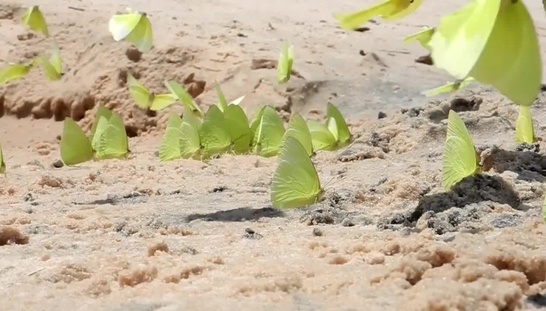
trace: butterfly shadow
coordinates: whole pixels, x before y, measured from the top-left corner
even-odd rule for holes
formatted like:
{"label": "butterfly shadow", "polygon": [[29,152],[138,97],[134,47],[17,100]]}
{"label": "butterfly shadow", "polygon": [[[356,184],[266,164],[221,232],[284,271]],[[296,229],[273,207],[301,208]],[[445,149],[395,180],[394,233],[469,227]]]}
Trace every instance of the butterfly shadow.
{"label": "butterfly shadow", "polygon": [[269,206],[255,209],[257,208],[244,207],[208,213],[201,214],[197,213],[186,216],[186,221],[190,222],[194,220],[198,220],[226,222],[235,222],[252,221],[256,221],[261,218],[270,218],[285,217],[285,213],[282,211]]}
{"label": "butterfly shadow", "polygon": [[546,181],[546,156],[542,154],[538,153],[538,148],[534,150],[506,150],[498,148],[493,148],[491,152],[492,161],[491,168],[496,172],[500,174],[506,171],[510,171],[516,173],[519,180],[532,181],[538,181],[542,182]]}
{"label": "butterfly shadow", "polygon": [[405,212],[396,214],[388,217],[379,222],[379,228],[388,229],[394,226],[399,225],[412,228],[416,226],[419,220],[423,217],[430,217],[445,212],[450,225],[455,227],[465,219],[472,221],[477,219],[483,209],[490,211],[494,209],[494,205],[480,205],[480,203],[489,201],[508,205],[514,209],[524,211],[531,208],[522,204],[518,194],[512,185],[499,176],[495,175],[477,174],[465,178],[455,185],[450,191],[427,195],[421,197],[416,207]]}

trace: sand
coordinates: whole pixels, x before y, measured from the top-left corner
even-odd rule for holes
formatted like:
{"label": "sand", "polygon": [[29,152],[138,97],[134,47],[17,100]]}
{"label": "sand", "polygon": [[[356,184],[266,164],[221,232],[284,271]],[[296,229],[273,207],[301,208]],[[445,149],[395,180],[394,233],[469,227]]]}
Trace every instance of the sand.
{"label": "sand", "polygon": [[[0,88],[0,137],[7,163],[7,174],[0,179],[0,310],[390,310],[534,310],[546,307],[546,226],[540,218],[546,166],[545,145],[519,146],[514,143],[514,126],[518,108],[489,87],[478,86],[430,100],[419,93],[449,80],[443,72],[414,60],[427,54],[417,43],[405,45],[400,40],[425,25],[435,25],[442,15],[461,5],[463,1],[427,1],[413,16],[388,23],[377,18],[364,33],[339,30],[331,14],[373,3],[369,1],[279,1],[221,0],[188,1],[160,0],[113,4],[107,0],[21,1],[0,3],[0,63],[24,61],[49,50],[52,41],[31,33],[18,23],[26,6],[39,4],[61,49],[66,74],[60,82],[48,83],[40,70]],[[277,159],[227,155],[205,162],[187,160],[159,163],[156,153],[169,112],[182,112],[178,105],[152,116],[134,107],[125,86],[127,71],[132,69],[145,85],[158,92],[164,92],[163,79],[174,79],[186,85],[204,109],[215,103],[214,80],[220,82],[229,100],[248,94],[242,105],[251,115],[259,104],[273,104],[285,119],[294,111],[308,118],[322,119],[328,99],[335,103],[347,118],[356,140],[352,146],[336,152],[319,152],[314,161],[328,196],[325,202],[302,209],[278,210],[270,207],[269,186]],[[86,163],[76,167],[54,168],[53,163],[60,159],[58,143],[64,117],[71,116],[88,130],[97,107],[102,104],[124,115],[132,153],[128,159]],[[448,194],[441,189],[441,161],[448,109],[458,110],[492,170],[464,181]],[[155,48],[147,54],[139,55],[126,43],[113,41],[107,29],[108,18],[128,6],[148,12],[154,26]],[[283,39],[295,44],[297,73],[287,85],[276,85],[274,65]],[[542,3],[528,0],[543,46],[546,33]],[[546,130],[543,95],[532,109],[538,137]]]}

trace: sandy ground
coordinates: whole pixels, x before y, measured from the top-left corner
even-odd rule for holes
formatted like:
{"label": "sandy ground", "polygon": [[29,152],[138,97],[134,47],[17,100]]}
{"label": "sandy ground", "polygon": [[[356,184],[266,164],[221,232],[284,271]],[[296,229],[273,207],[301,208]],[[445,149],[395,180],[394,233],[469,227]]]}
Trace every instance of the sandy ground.
{"label": "sandy ground", "polygon": [[[22,61],[49,50],[51,42],[24,29],[18,22],[26,6],[40,4],[54,37],[59,41],[66,73],[61,81],[49,84],[39,70],[0,89],[0,137],[7,163],[7,173],[0,181],[0,310],[383,310],[534,310],[546,307],[546,228],[540,217],[546,166],[545,153],[513,143],[516,107],[488,88],[476,87],[431,101],[419,92],[446,82],[446,74],[413,60],[427,53],[418,44],[402,45],[401,39],[424,25],[435,25],[441,14],[451,11],[464,1],[427,1],[414,15],[397,22],[371,22],[367,32],[345,32],[337,27],[331,13],[369,4],[373,1],[285,1],[215,0],[193,1],[173,0],[137,1],[112,5],[112,1],[38,0],[0,3],[0,63]],[[279,108],[284,117],[295,111],[309,118],[321,118],[328,99],[338,106],[349,122],[357,142],[346,150],[319,153],[314,160],[329,198],[325,203],[302,209],[282,211],[270,208],[269,187],[276,159],[226,155],[207,163],[185,160],[161,164],[155,155],[169,111],[181,112],[179,106],[150,117],[133,106],[125,86],[127,69],[133,69],[145,84],[162,93],[164,78],[184,82],[205,109],[215,103],[214,80],[221,82],[228,99],[248,94],[242,105],[251,114],[257,105],[269,103]],[[78,167],[53,168],[52,163],[59,159],[58,141],[64,117],[71,116],[88,129],[97,105],[106,105],[124,115],[133,154],[129,159],[87,163]],[[495,165],[488,173],[464,181],[452,193],[441,190],[441,159],[448,109],[459,110],[480,150],[489,150]],[[110,15],[129,6],[149,13],[154,27],[155,49],[140,57],[125,43],[115,43],[106,29]],[[296,61],[294,68],[300,75],[284,86],[276,85],[274,65],[282,39],[295,44]],[[544,12],[540,1],[526,1],[535,19],[544,46]],[[546,117],[543,97],[533,108],[537,135],[543,135]]]}

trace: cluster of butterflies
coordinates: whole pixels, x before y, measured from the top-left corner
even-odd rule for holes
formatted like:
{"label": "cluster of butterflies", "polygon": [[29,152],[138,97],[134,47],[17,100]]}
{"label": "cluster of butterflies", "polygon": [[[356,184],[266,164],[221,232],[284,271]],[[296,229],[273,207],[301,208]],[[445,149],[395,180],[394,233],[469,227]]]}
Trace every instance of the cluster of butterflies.
{"label": "cluster of butterflies", "polygon": [[[516,133],[517,142],[535,143],[535,139],[532,129],[533,124],[529,108],[534,102],[541,89],[542,69],[540,50],[534,23],[523,1],[519,0],[470,0],[459,10],[443,17],[437,27],[425,27],[420,31],[405,38],[404,42],[418,41],[430,54],[435,66],[446,71],[457,80],[423,93],[427,96],[431,96],[460,89],[474,81],[494,87],[509,99],[520,107]],[[349,13],[333,14],[343,29],[355,29],[367,22],[374,16],[379,16],[387,20],[399,19],[413,12],[422,4],[423,0],[386,0],[371,7]]]}

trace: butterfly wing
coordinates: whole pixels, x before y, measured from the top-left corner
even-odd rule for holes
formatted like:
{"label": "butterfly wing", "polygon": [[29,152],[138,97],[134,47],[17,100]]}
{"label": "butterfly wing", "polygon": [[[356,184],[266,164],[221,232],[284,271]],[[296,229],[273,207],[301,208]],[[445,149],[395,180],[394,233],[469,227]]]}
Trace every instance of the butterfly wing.
{"label": "butterfly wing", "polygon": [[25,75],[29,72],[33,65],[19,64],[8,64],[8,65],[0,70],[0,85],[19,78]]}
{"label": "butterfly wing", "polygon": [[271,201],[273,205],[278,208],[293,208],[305,206],[315,203],[322,192],[319,178],[315,168],[308,155],[305,149],[295,137],[288,137],[285,141],[279,158],[280,160],[272,181],[271,192]]}
{"label": "butterfly wing", "polygon": [[57,42],[54,42],[53,45],[52,54],[50,57],[49,61],[59,76],[62,75],[62,64],[60,56],[60,50]]}
{"label": "butterfly wing", "polygon": [[184,121],[183,121],[180,128],[180,142],[179,140],[181,156],[184,159],[188,159],[194,157],[198,155],[201,148],[201,146],[198,127]]}
{"label": "butterfly wing", "polygon": [[196,116],[191,109],[187,105],[184,109],[184,112],[182,118],[183,122],[185,122],[196,128],[199,128],[201,124],[201,122]]}
{"label": "butterfly wing", "polygon": [[104,159],[121,158],[125,156],[128,152],[128,140],[123,120],[119,114],[115,112],[112,112],[112,115],[109,120],[108,125],[104,132],[100,137],[97,153],[98,158]]}
{"label": "butterfly wing", "polygon": [[176,113],[170,113],[168,121],[165,131],[163,135],[161,144],[159,150],[159,156],[160,160],[164,162],[173,160],[177,159],[181,157],[181,150],[180,146],[181,130],[182,120]]}
{"label": "butterfly wing", "polygon": [[168,107],[176,102],[176,98],[174,95],[170,94],[158,94],[153,96],[153,100],[151,105],[150,110],[154,111],[158,111],[164,109]]}
{"label": "butterfly wing", "polygon": [[280,53],[277,66],[277,79],[278,83],[286,83],[290,78],[292,67],[294,57],[293,50],[293,46],[288,46],[289,43],[283,42]]}
{"label": "butterfly wing", "polygon": [[108,125],[108,121],[112,115],[112,111],[107,108],[103,106],[99,106],[97,110],[95,115],[95,119],[92,126],[90,135],[89,140],[92,146],[93,150],[97,151],[100,140],[100,138]]}
{"label": "butterfly wing", "polygon": [[429,51],[431,50],[431,49],[428,43],[429,43],[435,30],[435,28],[427,27],[422,27],[424,28],[420,31],[404,38],[403,42],[406,43],[413,42],[411,41],[417,40],[421,45],[422,46]]}
{"label": "butterfly wing", "polygon": [[394,1],[391,1],[396,3],[396,10],[392,13],[388,15],[383,16],[384,19],[388,20],[392,20],[399,19],[408,15],[412,13],[422,4],[423,0],[392,0]]}
{"label": "butterfly wing", "polygon": [[203,156],[207,158],[215,154],[221,153],[227,150],[231,144],[231,137],[227,129],[224,115],[218,106],[214,105],[209,107],[209,109],[205,115],[203,122],[199,128],[199,137],[203,151]]}
{"label": "butterfly wing", "polygon": [[26,12],[22,18],[22,23],[27,26],[31,29],[43,33],[47,38],[49,35],[48,28],[44,17],[38,6],[31,6]]}
{"label": "butterfly wing", "polygon": [[263,157],[271,157],[277,155],[282,145],[282,141],[285,131],[283,123],[276,111],[272,106],[265,106],[263,112],[261,121],[255,136],[255,142],[253,143],[254,149],[254,153]]}
{"label": "butterfly wing", "polygon": [[64,121],[64,125],[63,132],[60,143],[60,147],[61,159],[67,166],[79,164],[91,160],[93,156],[93,150],[91,144],[83,131],[77,123],[71,118],[67,117]]}
{"label": "butterfly wing", "polygon": [[250,128],[247,116],[243,109],[237,105],[227,105],[224,112],[226,127],[230,135],[232,144],[232,151],[239,154],[248,152],[250,148],[252,138],[252,134]]}
{"label": "butterfly wing", "polygon": [[469,74],[481,83],[492,85],[510,100],[519,105],[531,106],[541,90],[542,68],[541,53],[533,21],[523,1],[507,1],[501,7],[497,17],[497,21],[485,47],[479,61]]}
{"label": "butterfly wing", "polygon": [[311,134],[306,122],[302,116],[296,113],[292,117],[288,125],[286,132],[284,133],[283,142],[289,137],[293,137],[297,139],[304,148],[308,156],[312,155],[313,151],[313,146]]}
{"label": "butterfly wing", "polygon": [[128,74],[127,79],[127,84],[129,88],[129,92],[131,96],[135,102],[137,106],[143,109],[147,109],[151,107],[152,94],[150,93],[148,89],[135,78],[130,74]]}
{"label": "butterfly wing", "polygon": [[109,30],[113,37],[115,41],[120,41],[127,37],[135,28],[139,23],[142,15],[137,13],[130,13],[128,14],[118,14],[111,17],[109,21]]}
{"label": "butterfly wing", "polygon": [[347,124],[343,116],[336,106],[331,103],[327,103],[327,111],[326,116],[328,120],[332,119],[335,120],[335,127],[337,130],[337,135],[335,135],[338,141],[338,144],[340,147],[345,145],[350,142],[351,138],[351,134]]}
{"label": "butterfly wing", "polygon": [[518,118],[516,124],[516,142],[522,142],[530,144],[534,143],[536,140],[534,132],[533,119],[532,121],[531,108],[528,106],[519,106],[519,113]]}
{"label": "butterfly wing", "polygon": [[254,142],[257,141],[256,135],[259,127],[260,126],[263,113],[265,106],[259,106],[255,111],[253,118],[250,123],[250,128],[253,139],[252,141],[252,145],[254,145]]}
{"label": "butterfly wing", "polygon": [[218,82],[215,83],[215,84],[218,100],[218,106],[222,112],[225,112],[228,105],[227,101],[223,92],[222,91],[220,86]]}
{"label": "butterfly wing", "polygon": [[230,102],[229,105],[240,105],[240,104],[244,98],[247,96],[245,95],[242,96]]}
{"label": "butterfly wing", "polygon": [[431,56],[436,67],[446,70],[451,75],[458,79],[463,79],[469,76],[474,76],[471,72],[479,59],[493,30],[500,6],[502,0],[477,0],[470,1],[463,7],[457,11],[443,17],[429,42],[431,49]]}
{"label": "butterfly wing", "polygon": [[174,81],[165,81],[164,83],[167,88],[174,96],[180,100],[183,105],[191,109],[192,113],[193,113],[198,117],[202,117],[203,114],[201,109],[199,107],[195,102],[192,96],[185,90],[183,86],[178,83]]}
{"label": "butterfly wing", "polygon": [[153,35],[151,23],[149,19],[145,14],[141,13],[141,17],[139,21],[132,31],[127,35],[125,39],[133,44],[140,52],[145,53],[149,52],[153,45]]}
{"label": "butterfly wing", "polygon": [[[337,142],[336,138],[325,125],[315,120],[307,120],[307,124],[311,134],[313,146],[313,151],[324,150],[333,150],[336,146]],[[334,123],[336,119],[332,119]],[[337,129],[337,126],[334,127]]]}
{"label": "butterfly wing", "polygon": [[37,57],[39,63],[40,62],[44,70],[45,75],[48,80],[53,81],[59,80],[61,77],[61,75],[46,57],[42,56]]}
{"label": "butterfly wing", "polygon": [[451,187],[464,178],[472,175],[479,171],[479,161],[477,158],[476,151],[471,137],[463,121],[455,111],[450,110],[448,118],[447,135],[444,151],[443,160],[443,165],[442,186],[448,191]]}
{"label": "butterfly wing", "polygon": [[433,89],[423,92],[423,95],[430,97],[438,95],[443,93],[452,92],[460,89],[466,87],[470,82],[474,81],[474,78],[470,77],[468,77],[461,81],[449,82],[443,85]]}

